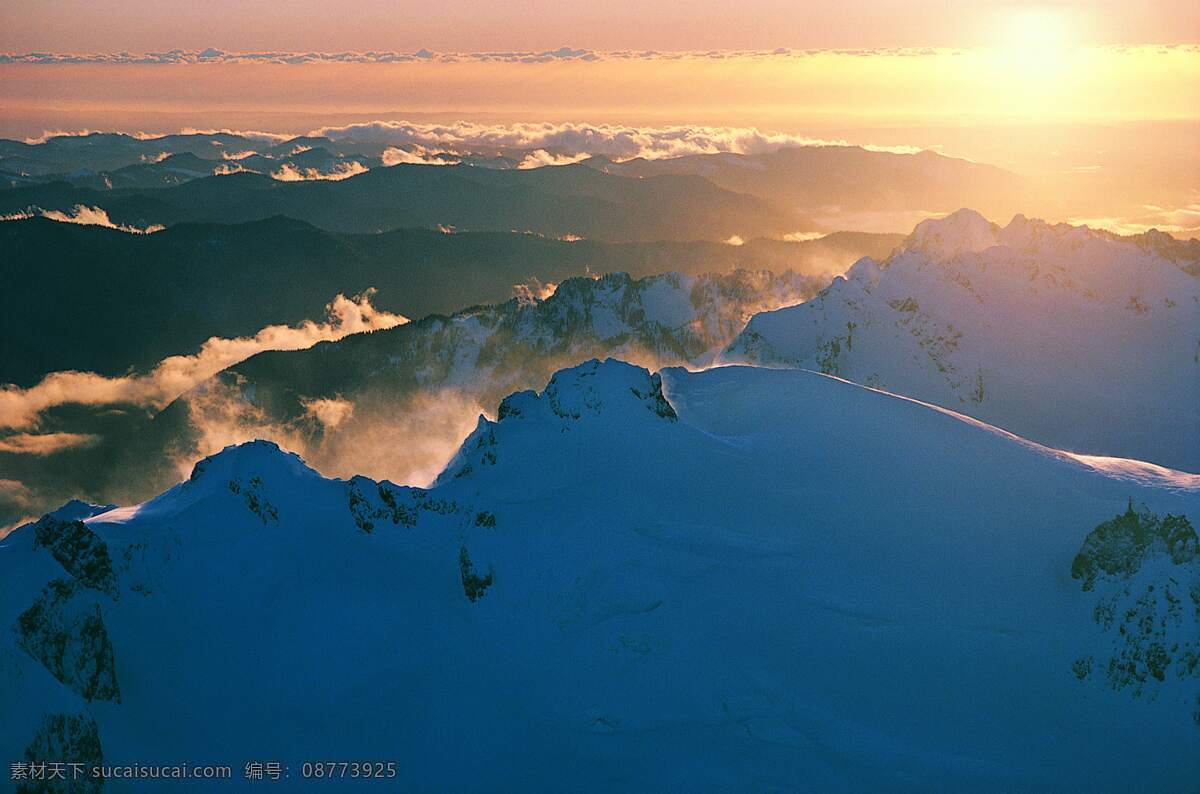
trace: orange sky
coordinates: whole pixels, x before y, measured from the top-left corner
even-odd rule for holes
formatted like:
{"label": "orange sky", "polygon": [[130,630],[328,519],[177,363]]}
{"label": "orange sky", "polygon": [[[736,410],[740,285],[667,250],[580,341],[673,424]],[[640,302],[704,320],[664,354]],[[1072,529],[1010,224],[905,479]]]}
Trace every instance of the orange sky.
{"label": "orange sky", "polygon": [[[1200,207],[1200,2],[948,2],[944,0],[791,0],[665,2],[466,0],[426,3],[367,0],[242,3],[231,0],[166,0],[135,4],[126,0],[41,0],[36,4],[0,2],[0,136],[23,138],[54,130],[90,129],[157,132],[221,128],[292,133],[374,119],[579,122],[642,125],[703,124],[758,128],[853,143],[929,147],[1054,180],[1053,186],[1083,197],[1127,192],[1131,202]],[[479,53],[545,51],[566,44],[586,51],[546,55],[531,62]],[[134,63],[144,54],[179,48],[186,63]],[[76,53],[73,63],[28,63],[29,52]],[[252,61],[244,53],[299,53],[301,63]],[[369,62],[344,63],[310,53],[341,53]],[[422,47],[440,54],[396,64]]]}
{"label": "orange sky", "polygon": [[[438,3],[388,0],[237,2],[232,0],[40,0],[36,4],[0,2],[0,135],[36,135],[46,128],[125,127],[132,116],[156,116],[163,131],[171,118],[188,118],[190,126],[263,125],[275,130],[290,116],[303,132],[303,119],[425,114],[562,120],[759,125],[794,130],[825,118],[844,125],[1056,124],[1200,118],[1200,43],[1200,10],[1200,3],[1163,0],[1152,2],[950,2],[946,0],[756,0],[735,4],[720,0],[618,2],[614,0],[444,0]],[[242,57],[200,55],[210,46],[231,53],[383,51],[405,57],[421,48],[464,56],[398,63],[274,63],[249,63]],[[540,63],[500,62],[470,53],[544,50],[565,44],[588,50],[586,58],[551,56]],[[101,63],[96,60],[136,61],[138,54],[179,48],[201,63]],[[83,63],[25,63],[11,57],[33,52],[67,54]],[[776,47],[792,48],[788,54],[769,54]],[[649,47],[660,54],[628,54]],[[850,55],[826,48],[854,48]]]}
{"label": "orange sky", "polygon": [[338,4],[319,0],[138,0],[40,0],[28,4],[9,0],[0,5],[0,51],[137,51],[216,47],[229,50],[416,50],[422,48],[444,51],[542,50],[567,45],[607,50],[626,49],[682,50],[928,46],[962,47],[992,44],[1014,15],[1030,8],[1050,9],[1067,20],[1078,43],[1191,43],[1200,40],[1200,4],[1187,0],[1006,2],[947,0],[757,0],[735,3],[724,0],[475,0],[347,0]]}
{"label": "orange sky", "polygon": [[[48,64],[0,63],[0,135],[35,135],[48,128],[110,128],[124,114],[184,114],[187,124],[158,123],[158,131],[182,126],[280,128],[274,116],[379,118],[384,114],[498,115],[511,119],[687,123],[729,123],[790,129],[833,118],[843,125],[951,125],[997,123],[1078,123],[1200,118],[1200,47],[1084,48],[1011,46],[915,55],[822,53],[813,55],[615,59],[537,63],[478,62],[345,63]],[[303,121],[282,131],[306,131]]]}

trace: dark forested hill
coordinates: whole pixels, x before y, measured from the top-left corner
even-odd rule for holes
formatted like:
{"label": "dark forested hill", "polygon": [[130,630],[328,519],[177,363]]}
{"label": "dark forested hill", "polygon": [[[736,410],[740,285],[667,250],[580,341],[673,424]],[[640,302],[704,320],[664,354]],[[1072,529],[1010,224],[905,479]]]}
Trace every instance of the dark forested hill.
{"label": "dark forested hill", "polygon": [[170,188],[98,190],[58,182],[0,190],[0,215],[33,208],[68,210],[76,205],[101,206],[118,223],[140,226],[193,222],[241,223],[283,214],[331,231],[376,232],[399,228],[446,226],[475,231],[530,231],[554,237],[575,236],[616,241],[677,240],[781,235],[808,228],[798,216],[758,197],[727,191],[696,175],[680,175],[640,178],[609,174],[581,165],[525,170],[496,170],[465,165],[398,165],[335,181],[280,181],[262,174],[245,172],[195,179]]}
{"label": "dark forested hill", "polygon": [[48,371],[77,368],[109,374],[148,367],[167,355],[188,352],[213,335],[226,337],[253,334],[265,325],[321,317],[325,304],[339,292],[348,296],[376,287],[375,306],[413,318],[506,299],[515,285],[535,278],[544,283],[582,274],[621,271],[637,276],[671,271],[697,273],[748,267],[815,274],[843,270],[861,256],[885,257],[899,241],[899,236],[841,233],[808,242],[752,240],[742,247],[703,242],[611,244],[588,240],[569,242],[516,233],[444,233],[416,228],[371,235],[329,233],[299,221],[279,217],[238,225],[182,224],[151,235],[135,235],[106,228],[33,219],[0,223],[0,280],[4,285],[5,311],[0,314],[0,383],[30,384]]}

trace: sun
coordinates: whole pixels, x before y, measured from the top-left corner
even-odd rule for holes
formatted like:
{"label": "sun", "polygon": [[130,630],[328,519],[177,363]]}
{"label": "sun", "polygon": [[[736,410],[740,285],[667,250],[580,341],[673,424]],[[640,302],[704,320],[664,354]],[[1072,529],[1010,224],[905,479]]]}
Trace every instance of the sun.
{"label": "sun", "polygon": [[1005,14],[1003,29],[1003,46],[1010,49],[1029,49],[1033,50],[1056,49],[1068,47],[1072,42],[1073,37],[1069,19],[1065,10],[1060,7],[1034,6],[1022,6],[1009,9]]}
{"label": "sun", "polygon": [[1064,63],[1069,52],[1078,40],[1078,27],[1066,8],[1059,6],[1023,5],[1006,8],[997,20],[996,29],[996,44],[1004,60],[1010,68],[1043,73],[1057,71]]}

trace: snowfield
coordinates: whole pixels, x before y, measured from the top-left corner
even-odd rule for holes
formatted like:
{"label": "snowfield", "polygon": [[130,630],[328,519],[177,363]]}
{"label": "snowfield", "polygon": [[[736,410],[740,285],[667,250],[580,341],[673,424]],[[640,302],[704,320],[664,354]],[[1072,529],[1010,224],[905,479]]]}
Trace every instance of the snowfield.
{"label": "snowfield", "polygon": [[1126,461],[1079,459],[947,411],[811,372],[731,367],[660,374],[609,359],[559,371],[542,392],[515,393],[477,427],[430,490],[323,478],[271,443],[234,446],[197,464],[191,479],[140,506],[113,509],[75,505],[0,540],[0,644],[0,755],[19,760],[31,747],[120,762],[219,763],[285,761],[297,786],[303,760],[392,760],[399,770],[388,791],[1190,791],[1200,779],[1200,553],[1192,523],[1200,516],[1200,477]]}
{"label": "snowfield", "polygon": [[1085,228],[1016,217],[1003,229],[967,209],[941,219],[921,222],[899,250],[881,263],[865,257],[810,302],[757,315],[723,355],[724,362],[813,369],[948,407],[1046,444],[1084,454],[1133,458],[1191,472],[1200,472],[1200,241],[1179,242],[1157,231],[1127,238]]}

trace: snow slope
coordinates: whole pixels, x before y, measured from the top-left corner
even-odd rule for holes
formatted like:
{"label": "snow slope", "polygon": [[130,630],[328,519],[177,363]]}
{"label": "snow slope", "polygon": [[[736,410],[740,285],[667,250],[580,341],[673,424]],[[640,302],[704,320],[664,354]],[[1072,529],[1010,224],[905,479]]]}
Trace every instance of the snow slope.
{"label": "snow slope", "polygon": [[543,391],[514,393],[477,426],[431,490],[323,478],[269,442],[234,446],[197,464],[191,479],[143,505],[91,514],[86,505],[17,530],[0,544],[0,625],[15,627],[0,633],[0,754],[17,759],[32,742],[101,746],[105,762],[282,760],[297,779],[304,759],[396,760],[400,790],[410,791],[1061,791],[1192,790],[1200,772],[1200,668],[1200,561],[1192,522],[1200,515],[1200,477],[1119,461],[1086,462],[940,409],[810,372],[732,367],[656,374],[610,359],[557,372]]}
{"label": "snow slope", "polygon": [[725,353],[723,361],[814,369],[942,405],[1051,445],[1088,453],[1136,458],[1200,473],[1200,242],[1182,243],[1156,232],[1124,239],[1086,228],[1048,224],[1018,216],[1003,229],[968,209],[944,218],[919,224],[900,250],[880,263],[865,257],[812,301],[756,316]]}

